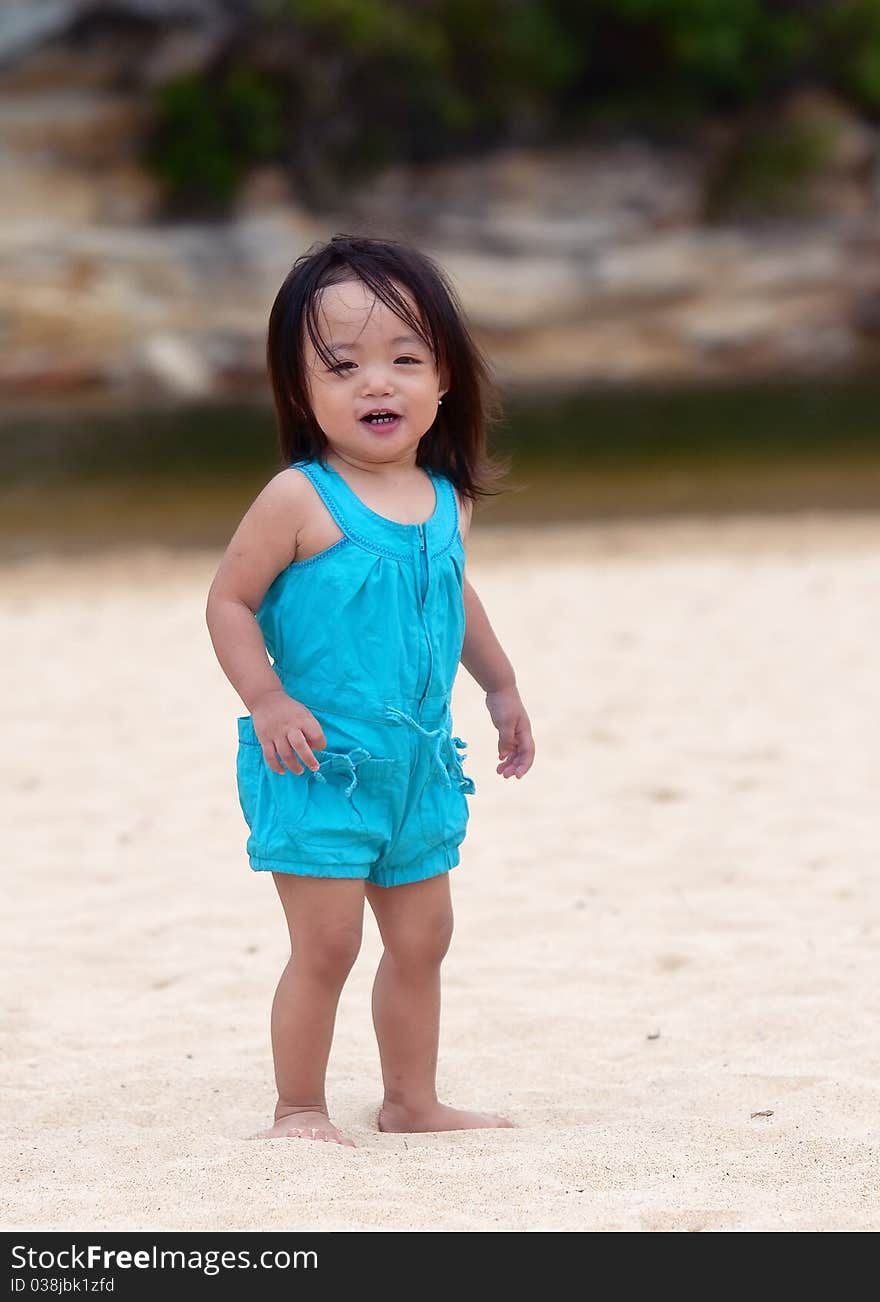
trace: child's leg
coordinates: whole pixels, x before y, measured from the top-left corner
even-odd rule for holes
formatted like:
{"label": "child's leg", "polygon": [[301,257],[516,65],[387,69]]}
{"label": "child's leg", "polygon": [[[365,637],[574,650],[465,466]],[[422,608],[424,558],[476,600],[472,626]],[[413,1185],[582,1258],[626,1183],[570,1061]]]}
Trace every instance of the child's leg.
{"label": "child's leg", "polygon": [[423,881],[383,888],[368,882],[365,890],[379,927],[385,950],[373,986],[373,1017],[379,1048],[385,1091],[378,1122],[380,1131],[406,1132],[511,1126],[512,1122],[496,1114],[461,1111],[439,1103],[436,1092],[436,1072],[439,1037],[440,993],[440,966],[449,946],[454,925],[448,871]]}
{"label": "child's leg", "polygon": [[339,997],[361,945],[365,883],[360,879],[334,879],[272,873],[289,927],[292,953],[279,982],[271,1011],[271,1030],[278,1099],[275,1110],[275,1124],[260,1137],[301,1137],[328,1140],[355,1146],[329,1122],[325,1094],[325,1079]]}

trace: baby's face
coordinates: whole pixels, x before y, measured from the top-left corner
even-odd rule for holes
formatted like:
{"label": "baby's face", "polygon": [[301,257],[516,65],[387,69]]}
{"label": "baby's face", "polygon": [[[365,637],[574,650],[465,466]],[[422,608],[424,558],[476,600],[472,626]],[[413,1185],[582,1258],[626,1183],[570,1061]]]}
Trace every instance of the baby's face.
{"label": "baby's face", "polygon": [[[330,371],[316,352],[306,330],[304,342],[304,364],[313,414],[333,449],[349,459],[374,464],[394,462],[413,465],[419,442],[437,417],[438,401],[445,391],[428,347],[360,280],[325,287],[318,295],[316,312],[321,335],[338,366]],[[385,407],[401,417],[391,426],[369,425],[361,418],[370,411]],[[415,311],[412,297],[401,284],[396,286]]]}

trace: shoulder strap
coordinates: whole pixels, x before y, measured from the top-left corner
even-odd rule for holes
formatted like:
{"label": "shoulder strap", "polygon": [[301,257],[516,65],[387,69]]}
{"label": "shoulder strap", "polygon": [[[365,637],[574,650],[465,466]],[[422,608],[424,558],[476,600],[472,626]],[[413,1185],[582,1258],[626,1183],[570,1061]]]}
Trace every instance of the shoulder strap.
{"label": "shoulder strap", "polygon": [[435,543],[441,546],[459,531],[460,524],[456,494],[452,481],[440,471],[430,471],[439,500],[439,507],[436,518],[432,525]]}
{"label": "shoulder strap", "polygon": [[305,474],[321,497],[324,504],[338,526],[346,536],[350,536],[350,526],[341,505],[333,492],[331,479],[328,475],[320,473],[320,468],[312,461],[308,459],[290,462],[290,468],[298,469]]}

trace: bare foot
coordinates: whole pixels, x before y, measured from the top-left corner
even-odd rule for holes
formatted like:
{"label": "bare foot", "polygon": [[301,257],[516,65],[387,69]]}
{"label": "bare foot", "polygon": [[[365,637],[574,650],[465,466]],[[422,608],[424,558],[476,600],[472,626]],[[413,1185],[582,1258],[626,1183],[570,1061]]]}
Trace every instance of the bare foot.
{"label": "bare foot", "polygon": [[258,1132],[251,1138],[302,1138],[328,1142],[333,1142],[346,1146],[355,1147],[354,1142],[342,1135],[330,1121],[326,1115],[318,1111],[300,1111],[291,1113],[275,1122],[273,1126],[266,1130]]}
{"label": "bare foot", "polygon": [[474,1112],[457,1109],[438,1103],[425,1110],[414,1112],[399,1104],[384,1102],[378,1114],[378,1129],[383,1132],[402,1133],[430,1132],[477,1128],[515,1128],[515,1124],[499,1114]]}

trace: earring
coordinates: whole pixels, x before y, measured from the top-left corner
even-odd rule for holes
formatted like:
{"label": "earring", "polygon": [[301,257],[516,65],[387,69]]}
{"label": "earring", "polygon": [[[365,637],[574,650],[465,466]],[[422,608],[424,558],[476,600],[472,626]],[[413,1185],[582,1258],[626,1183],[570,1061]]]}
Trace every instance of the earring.
{"label": "earring", "polygon": [[438,405],[442,404],[442,397],[438,399]]}

